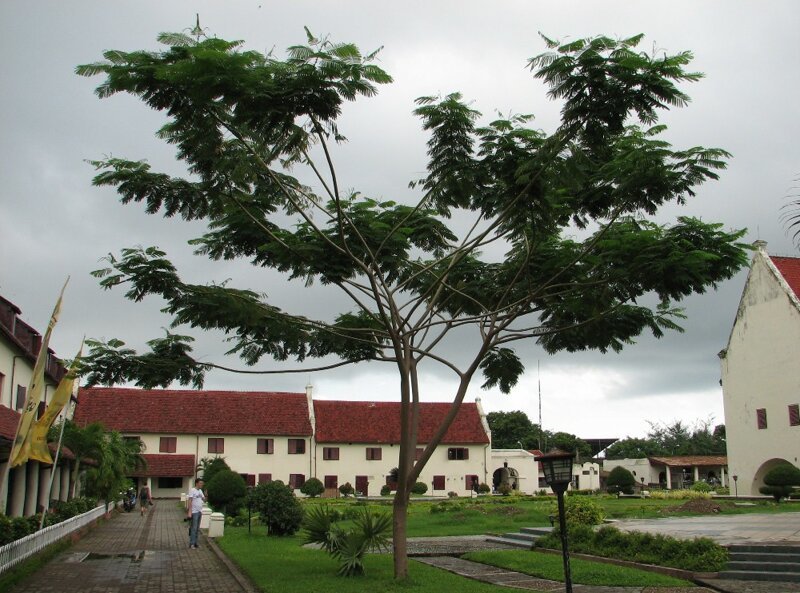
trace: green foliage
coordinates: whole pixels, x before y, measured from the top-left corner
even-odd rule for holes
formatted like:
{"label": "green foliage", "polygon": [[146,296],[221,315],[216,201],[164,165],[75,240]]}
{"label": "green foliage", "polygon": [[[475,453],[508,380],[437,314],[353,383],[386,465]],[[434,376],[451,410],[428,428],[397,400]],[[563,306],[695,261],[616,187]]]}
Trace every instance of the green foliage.
{"label": "green foliage", "polygon": [[[569,527],[569,547],[571,552],[582,553],[655,565],[673,567],[696,572],[717,572],[724,567],[728,559],[728,554],[726,548],[707,538],[698,538],[691,540],[681,540],[659,534],[655,535],[637,532],[623,532],[613,527],[602,527],[596,531],[587,526]],[[551,549],[561,549],[561,540],[557,529],[547,535],[536,540],[536,546]]]}
{"label": "green foliage", "polygon": [[247,494],[247,488],[244,480],[241,475],[231,470],[223,469],[215,472],[206,485],[209,503],[213,510],[224,513],[227,516],[235,516],[245,504],[245,498]]}
{"label": "green foliage", "polygon": [[[312,320],[305,311],[283,311],[258,292],[213,282],[201,285],[186,282],[164,252],[154,247],[127,248],[106,258],[107,266],[94,274],[105,289],[122,288],[128,299],[160,298],[173,326],[225,333],[230,355],[253,367],[266,357],[282,362],[338,357],[342,364],[389,361],[400,373],[401,395],[409,401],[419,364],[442,364],[458,377],[454,388],[463,394],[479,369],[486,386],[508,392],[525,369],[511,346],[531,338],[547,351],[620,350],[646,331],[659,338],[683,317],[677,305],[685,296],[709,290],[747,264],[741,231],[725,232],[720,225],[686,217],[661,225],[650,220],[662,206],[683,205],[703,182],[716,179],[729,154],[719,148],[672,148],[658,119],[662,110],[685,105],[689,98],[676,84],[696,81],[700,76],[685,69],[692,55],[636,52],[641,36],[617,40],[599,36],[563,44],[544,38],[548,50],[530,60],[530,68],[562,105],[560,124],[549,134],[532,126],[533,115],[524,114],[487,120],[460,93],[418,99],[415,112],[429,137],[424,177],[413,182],[409,204],[378,200],[338,185],[335,143],[345,140],[338,121],[345,104],[372,95],[392,78],[375,64],[377,51],[364,56],[355,45],[308,37],[307,43],[267,55],[215,37],[198,40],[179,33],[161,35],[162,51],[106,51],[105,61],[77,66],[78,75],[104,77],[96,91],[102,99],[126,92],[166,116],[157,136],[174,147],[186,175],[182,178],[153,171],[146,161],[112,157],[96,162],[94,185],[115,187],[124,204],[139,204],[147,213],[206,225],[204,234],[191,241],[196,253],[215,261],[244,259],[258,269],[268,268],[318,289],[321,302],[331,289],[349,298],[350,310]],[[93,341],[82,369],[88,384],[130,382],[149,387],[173,383],[201,385],[212,364],[193,358],[190,337],[167,333],[138,354],[119,340]],[[458,364],[439,353],[450,332],[472,327],[481,338],[460,353]],[[401,468],[398,484],[417,481],[422,464]],[[484,256],[488,245],[507,245],[504,256]],[[572,226],[593,230],[576,240]],[[449,224],[455,214],[468,223]],[[401,438],[410,446],[411,428]]]}
{"label": "green foliage", "polygon": [[118,431],[109,431],[103,435],[100,449],[94,452],[93,460],[97,463],[86,472],[86,496],[99,498],[105,501],[107,506],[120,500],[128,484],[128,477],[134,470],[146,467],[146,462],[142,454],[144,446],[140,439],[125,439]]}
{"label": "green foliage", "polygon": [[542,447],[555,447],[568,452],[573,452],[588,458],[592,452],[589,444],[571,433],[544,431],[537,425],[532,423],[526,414],[520,410],[510,412],[492,412],[487,415],[487,419],[492,435],[492,443],[494,448],[519,448],[532,449]]}
{"label": "green foliage", "polygon": [[199,467],[202,472],[202,479],[208,484],[214,477],[217,472],[224,471],[231,471],[231,469],[223,457],[216,457],[212,458],[204,458],[202,459]]}
{"label": "green foliage", "polygon": [[339,486],[339,490],[343,497],[347,497],[353,495],[355,491],[352,485],[348,482],[347,482]]}
{"label": "green foliage", "polygon": [[303,520],[303,508],[295,496],[293,491],[280,480],[267,483],[261,483],[252,491],[252,500],[253,508],[258,512],[261,522],[266,525],[268,534],[279,536],[291,535],[297,532]]}
{"label": "green foliage", "polygon": [[610,493],[614,493],[633,494],[634,488],[636,482],[635,478],[630,471],[621,466],[617,466],[611,470],[607,479],[607,491]]}
{"label": "green foliage", "polygon": [[425,494],[428,489],[427,483],[419,481],[414,484],[411,488],[411,494],[421,495]]}
{"label": "green foliage", "polygon": [[325,489],[324,485],[319,479],[312,477],[305,481],[300,488],[300,492],[305,495],[313,498],[319,496],[324,493]]}
{"label": "green foliage", "polygon": [[705,482],[700,481],[695,483],[691,486],[692,491],[707,493],[711,492],[713,489],[709,484]]}
{"label": "green foliage", "polygon": [[337,524],[338,514],[327,506],[318,506],[309,510],[303,522],[305,543],[319,544],[323,549],[341,563],[338,572],[339,576],[355,576],[364,574],[363,556],[366,552],[372,550],[388,550],[390,546],[388,535],[391,531],[392,524],[390,515],[386,513],[375,515],[367,508],[362,508],[353,521],[352,527],[347,530]]}
{"label": "green foliage", "polygon": [[777,466],[768,471],[764,477],[764,482],[766,485],[759,488],[760,493],[773,496],[776,502],[791,495],[795,487],[800,485],[800,469],[789,463],[785,463]]}
{"label": "green foliage", "polygon": [[512,492],[513,491],[511,487],[508,483],[504,482],[499,485],[499,486],[497,490],[501,495],[505,496],[509,496]]}
{"label": "green foliage", "polygon": [[390,496],[392,491],[390,486],[388,484],[382,486],[380,491],[380,495],[383,496]]}
{"label": "green foliage", "polygon": [[591,499],[582,496],[580,497],[570,496],[565,499],[565,516],[567,521],[570,526],[577,525],[586,525],[590,526],[602,523],[605,516],[601,507]]}
{"label": "green foliage", "polygon": [[725,426],[721,424],[712,427],[710,421],[697,421],[692,429],[681,421],[676,421],[671,426],[649,421],[650,429],[646,438],[627,438],[616,442],[606,449],[606,459],[643,458],[648,456],[669,455],[725,455],[727,450]]}
{"label": "green foliage", "polygon": [[481,494],[487,494],[491,492],[491,488],[487,483],[483,482],[479,484],[478,491]]}

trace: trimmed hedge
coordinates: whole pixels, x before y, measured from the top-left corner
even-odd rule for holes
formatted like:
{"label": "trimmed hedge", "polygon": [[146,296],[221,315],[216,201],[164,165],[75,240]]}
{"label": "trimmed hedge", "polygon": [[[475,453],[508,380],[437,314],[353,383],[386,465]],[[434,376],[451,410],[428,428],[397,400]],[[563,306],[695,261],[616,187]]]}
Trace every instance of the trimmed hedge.
{"label": "trimmed hedge", "polygon": [[[611,526],[602,527],[596,531],[587,526],[574,525],[569,527],[569,550],[573,552],[642,563],[677,568],[695,572],[717,572],[723,569],[728,559],[728,553],[726,549],[709,538],[698,538],[691,540],[680,540],[666,535],[634,532],[623,532]],[[556,529],[549,534],[536,540],[536,547],[561,550],[560,532]]]}

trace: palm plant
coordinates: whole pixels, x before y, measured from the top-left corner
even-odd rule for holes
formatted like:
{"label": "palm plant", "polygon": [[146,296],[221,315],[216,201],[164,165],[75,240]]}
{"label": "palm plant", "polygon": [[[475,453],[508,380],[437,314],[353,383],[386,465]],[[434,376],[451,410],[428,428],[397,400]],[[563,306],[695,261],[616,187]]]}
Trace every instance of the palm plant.
{"label": "palm plant", "polygon": [[110,503],[119,499],[127,478],[131,471],[146,466],[146,461],[142,455],[143,445],[139,439],[124,439],[118,431],[111,431],[104,434],[103,439],[103,445],[96,459],[98,465],[87,472],[87,492],[91,495],[96,496],[105,500],[107,509]]}
{"label": "palm plant", "polygon": [[[102,454],[104,443],[105,428],[100,422],[94,422],[82,427],[67,419],[64,427],[62,444],[71,451],[75,459],[70,476],[69,487],[69,498],[75,498],[78,479],[82,463],[88,459],[97,460]],[[51,430],[56,435],[61,426],[54,426]]]}
{"label": "palm plant", "polygon": [[374,514],[367,508],[363,508],[361,512],[353,521],[352,527],[348,530],[343,529],[337,522],[340,514],[326,506],[318,506],[307,511],[303,526],[305,538],[305,542],[319,545],[335,559],[341,562],[338,572],[339,576],[355,576],[364,574],[363,556],[366,552],[388,550],[391,544],[387,536],[392,526],[391,516],[386,513]]}

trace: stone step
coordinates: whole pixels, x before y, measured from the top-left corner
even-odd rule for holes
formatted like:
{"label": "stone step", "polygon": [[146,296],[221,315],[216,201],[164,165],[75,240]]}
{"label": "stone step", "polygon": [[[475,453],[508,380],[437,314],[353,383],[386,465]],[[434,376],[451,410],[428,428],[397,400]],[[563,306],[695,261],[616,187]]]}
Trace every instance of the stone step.
{"label": "stone step", "polygon": [[726,546],[730,553],[761,553],[796,554],[800,554],[800,546],[794,545],[787,545],[777,544],[773,545],[769,544],[733,544]]}
{"label": "stone step", "polygon": [[792,564],[796,563],[800,563],[800,554],[771,553],[763,552],[729,552],[729,557],[730,561],[745,562],[766,562]]}
{"label": "stone step", "polygon": [[531,534],[519,532],[511,532],[509,533],[505,533],[500,536],[507,539],[511,539],[523,541],[529,544],[536,540],[538,536]]}
{"label": "stone step", "polygon": [[732,560],[727,563],[726,570],[739,571],[753,571],[798,573],[800,576],[800,563],[794,562],[762,561],[750,561]]}
{"label": "stone step", "polygon": [[552,532],[553,528],[549,527],[522,527],[519,532],[532,535],[539,537],[539,536],[548,535]]}
{"label": "stone step", "polygon": [[503,544],[523,549],[530,549],[532,545],[533,541],[531,540],[525,540],[517,538],[508,538],[504,536],[487,536],[485,541],[498,544]]}
{"label": "stone step", "polygon": [[789,582],[800,583],[800,573],[790,572],[777,572],[737,570],[724,570],[719,573],[718,578],[723,579],[757,581],[784,582]]}

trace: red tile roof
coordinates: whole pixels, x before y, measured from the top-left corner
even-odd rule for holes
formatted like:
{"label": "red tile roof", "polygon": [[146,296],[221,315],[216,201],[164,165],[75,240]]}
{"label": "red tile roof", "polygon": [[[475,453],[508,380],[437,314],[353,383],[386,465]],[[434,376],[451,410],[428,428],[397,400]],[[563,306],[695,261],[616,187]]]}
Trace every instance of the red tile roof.
{"label": "red tile roof", "polygon": [[[375,443],[400,444],[400,404],[395,402],[375,402],[319,400],[314,402],[316,421],[316,441],[323,443]],[[488,444],[489,440],[483,427],[476,404],[472,403],[464,403],[441,443],[450,444]],[[428,442],[450,409],[451,403],[421,403],[420,424],[418,442],[423,444]]]}
{"label": "red tile roof", "polygon": [[129,475],[132,477],[177,477],[194,476],[196,472],[196,464],[194,455],[179,454],[143,454],[147,464],[146,468],[141,468],[136,470]]}
{"label": "red tile roof", "polygon": [[684,466],[728,466],[727,456],[686,456],[680,456],[660,457],[650,456],[648,458],[651,463],[661,464],[672,467]]}
{"label": "red tile roof", "polygon": [[305,393],[172,390],[145,390],[134,388],[95,388],[80,388],[74,419],[80,426],[98,420],[108,429],[128,433],[215,434],[311,436],[312,432],[309,417],[307,399]]}
{"label": "red tile roof", "polygon": [[770,259],[784,278],[790,287],[794,292],[796,296],[800,297],[800,258],[786,257],[770,256]]}
{"label": "red tile roof", "polygon": [[20,416],[19,413],[3,405],[0,405],[0,437],[14,441]]}

